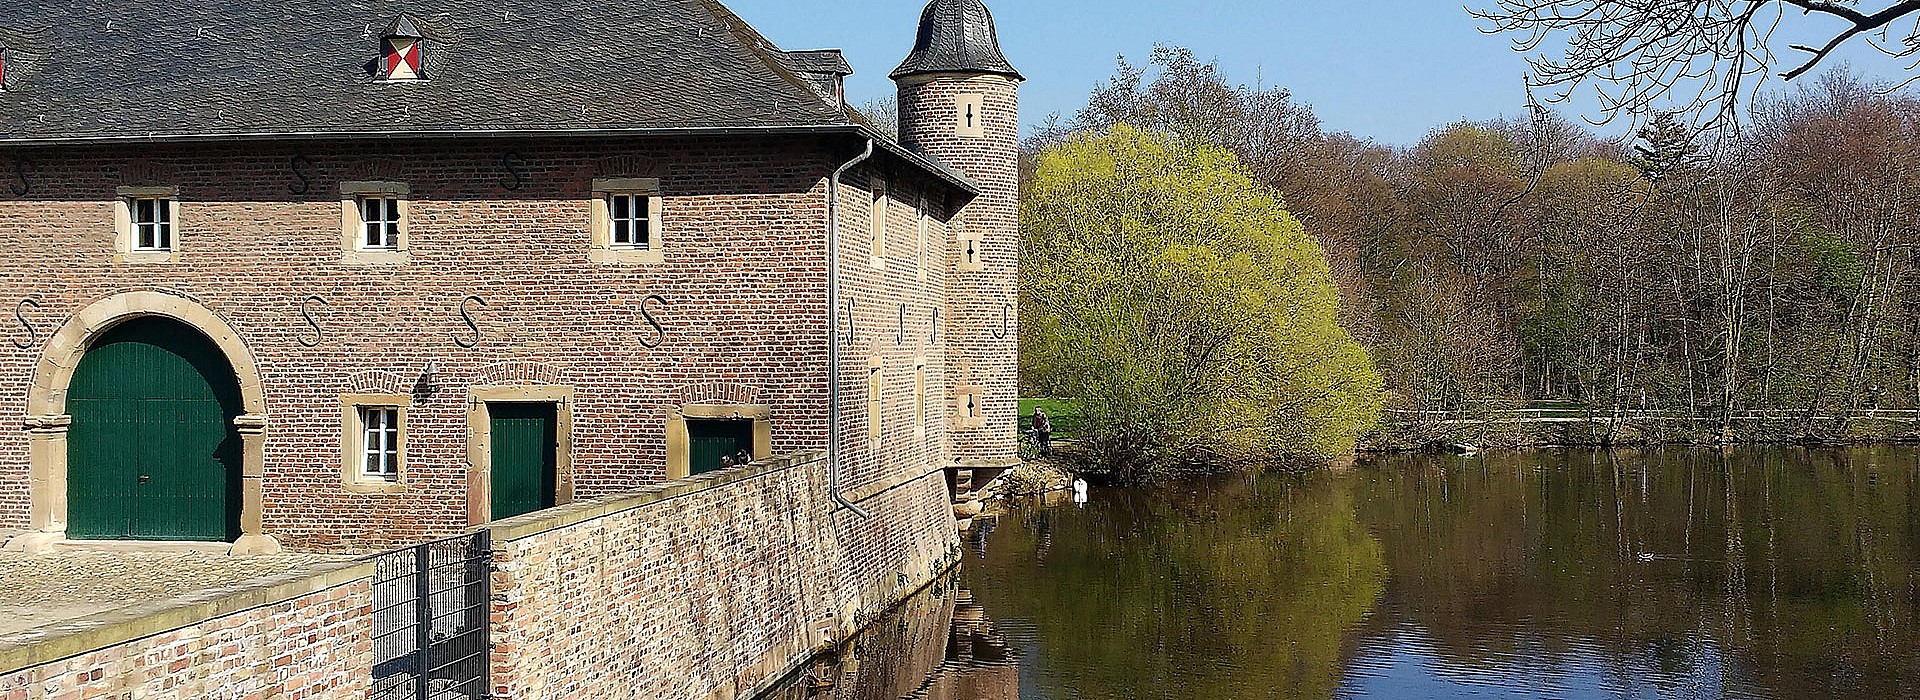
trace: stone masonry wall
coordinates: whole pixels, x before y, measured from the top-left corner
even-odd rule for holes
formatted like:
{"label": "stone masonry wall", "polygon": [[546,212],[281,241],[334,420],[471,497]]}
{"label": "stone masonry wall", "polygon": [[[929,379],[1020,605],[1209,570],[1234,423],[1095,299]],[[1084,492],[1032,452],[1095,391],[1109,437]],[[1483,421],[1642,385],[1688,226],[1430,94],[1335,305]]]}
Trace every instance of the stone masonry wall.
{"label": "stone masonry wall", "polygon": [[252,609],[193,622],[178,628],[10,672],[0,673],[0,700],[79,700],[83,698],[138,698],[142,700],[248,700],[274,698],[317,700],[365,700],[372,677],[372,626],[371,577],[363,578]]}
{"label": "stone masonry wall", "polygon": [[665,700],[732,700],[762,688],[814,653],[847,636],[952,565],[959,547],[940,473],[934,472],[868,498],[869,520],[829,505],[823,456],[812,455],[698,478],[599,503],[581,504],[494,524],[495,697],[514,700],[590,700],[637,697]]}

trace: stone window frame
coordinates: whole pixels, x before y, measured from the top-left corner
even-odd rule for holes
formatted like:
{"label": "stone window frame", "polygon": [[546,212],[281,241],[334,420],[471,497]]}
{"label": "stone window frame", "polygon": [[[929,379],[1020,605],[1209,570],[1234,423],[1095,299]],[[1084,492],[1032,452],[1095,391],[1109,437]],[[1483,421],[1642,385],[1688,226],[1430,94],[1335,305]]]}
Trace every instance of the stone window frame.
{"label": "stone window frame", "polygon": [[867,396],[867,437],[870,446],[876,448],[883,442],[884,432],[885,386],[885,360],[876,354],[868,359]]}
{"label": "stone window frame", "polygon": [[[981,138],[985,136],[985,93],[967,92],[954,95],[954,118],[955,136],[963,138]],[[969,114],[974,117],[969,125]]]}
{"label": "stone window frame", "polygon": [[[341,395],[342,463],[342,478],[345,489],[350,493],[369,494],[392,494],[406,491],[409,483],[408,450],[408,416],[412,403],[412,397],[404,394],[378,393],[354,393]],[[363,408],[395,408],[397,425],[397,474],[392,479],[366,474],[364,468],[364,426],[362,422]]]}
{"label": "stone window frame", "polygon": [[925,282],[928,272],[928,262],[930,244],[929,237],[931,223],[930,204],[927,194],[923,193],[917,198],[916,215],[917,243],[916,252],[917,257],[915,266],[917,279]]}
{"label": "stone window frame", "polygon": [[[115,261],[126,263],[170,263],[179,260],[182,248],[181,206],[178,186],[161,186],[117,187],[113,207],[115,238]],[[136,248],[133,214],[133,202],[143,199],[163,199],[168,202],[169,248],[165,250],[142,250]]]}
{"label": "stone window frame", "polygon": [[556,446],[554,506],[559,507],[575,501],[575,480],[573,456],[574,426],[573,408],[576,389],[570,385],[524,385],[469,386],[467,397],[467,463],[468,493],[467,504],[468,524],[474,526],[492,523],[491,482],[492,452],[491,429],[491,405],[503,403],[552,403],[555,407]]}
{"label": "stone window frame", "polygon": [[671,480],[685,479],[691,477],[691,443],[687,419],[749,419],[753,421],[753,447],[751,451],[756,462],[772,458],[771,406],[764,404],[686,404],[669,408],[665,430],[666,462],[666,479]]}
{"label": "stone window frame", "polygon": [[[961,226],[956,234],[955,252],[958,256],[958,271],[964,273],[985,271],[984,252],[984,237],[977,232]],[[970,259],[968,254],[970,249],[973,253]]]}
{"label": "stone window frame", "polygon": [[[983,402],[984,392],[981,388],[968,384],[962,384],[954,389],[954,399],[953,427],[958,430],[977,430],[985,427],[985,418]],[[975,409],[972,415],[968,415],[967,408],[970,401]]]}
{"label": "stone window frame", "polygon": [[923,355],[915,357],[915,383],[914,387],[915,405],[915,438],[917,444],[924,444],[926,438],[930,404],[928,374],[928,362]]}
{"label": "stone window frame", "polygon": [[870,188],[869,219],[869,255],[870,265],[875,269],[886,269],[886,252],[892,196],[887,182],[882,176],[875,174],[872,179]]}
{"label": "stone window frame", "polygon": [[[666,217],[665,204],[660,177],[641,178],[594,178],[591,183],[589,260],[604,264],[663,264],[665,246],[663,221]],[[612,241],[610,201],[614,195],[646,195],[650,213],[648,220],[648,248],[617,246]]]}
{"label": "stone window frame", "polygon": [[[391,181],[346,181],[339,184],[342,208],[342,222],[341,241],[344,263],[352,265],[390,265],[405,264],[410,258],[409,238],[411,199],[410,186],[403,182]],[[371,197],[398,200],[399,217],[393,248],[368,248],[363,246],[365,222],[362,217],[361,200]]]}

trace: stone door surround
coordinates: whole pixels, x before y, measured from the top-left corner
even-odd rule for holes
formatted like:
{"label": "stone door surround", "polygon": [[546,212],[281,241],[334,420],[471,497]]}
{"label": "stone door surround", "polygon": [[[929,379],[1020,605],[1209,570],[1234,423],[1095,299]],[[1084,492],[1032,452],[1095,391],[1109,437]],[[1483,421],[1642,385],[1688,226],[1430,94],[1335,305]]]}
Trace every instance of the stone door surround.
{"label": "stone door surround", "polygon": [[228,549],[234,555],[271,554],[280,551],[280,544],[263,530],[264,443],[268,424],[264,393],[254,357],[234,329],[210,309],[183,295],[159,291],[133,291],[116,294],[92,303],[77,312],[49,337],[37,366],[28,397],[25,428],[29,436],[30,533],[8,541],[7,549],[45,552],[66,541],[68,470],[68,431],[72,420],[65,407],[71,378],[87,348],[98,335],[126,320],[144,316],[163,316],[191,326],[206,335],[226,357],[235,372],[241,396],[243,414],[233,419],[242,440],[241,509],[241,536]]}

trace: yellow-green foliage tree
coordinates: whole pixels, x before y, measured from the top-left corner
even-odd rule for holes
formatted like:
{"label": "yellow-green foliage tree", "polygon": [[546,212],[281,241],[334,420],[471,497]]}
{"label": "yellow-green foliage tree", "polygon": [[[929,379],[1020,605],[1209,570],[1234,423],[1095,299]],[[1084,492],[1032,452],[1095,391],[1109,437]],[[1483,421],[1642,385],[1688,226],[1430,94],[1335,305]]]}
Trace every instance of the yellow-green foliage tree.
{"label": "yellow-green foliage tree", "polygon": [[1340,302],[1322,250],[1269,188],[1256,183],[1228,150],[1123,126],[1070,138],[1037,154],[1022,203],[1022,373],[1028,390],[1079,399],[1088,421],[1081,437],[1098,463],[1120,479],[1143,479],[1177,466],[1279,458],[1326,458],[1346,453],[1379,419],[1381,382],[1365,350],[1334,322]]}

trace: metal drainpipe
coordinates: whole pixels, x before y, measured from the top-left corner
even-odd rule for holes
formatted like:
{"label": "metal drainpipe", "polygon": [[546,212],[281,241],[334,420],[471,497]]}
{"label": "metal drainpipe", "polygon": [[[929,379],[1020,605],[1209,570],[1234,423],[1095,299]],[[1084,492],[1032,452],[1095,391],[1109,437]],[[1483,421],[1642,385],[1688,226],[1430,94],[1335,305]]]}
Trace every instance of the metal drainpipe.
{"label": "metal drainpipe", "polygon": [[827,449],[829,465],[829,494],[833,501],[863,518],[869,518],[873,515],[846,498],[841,491],[840,417],[839,335],[838,331],[840,278],[838,259],[839,236],[840,180],[844,173],[870,158],[875,149],[875,140],[868,138],[863,152],[833,171],[829,179],[828,226],[827,241],[829,328],[829,433],[827,437]]}

